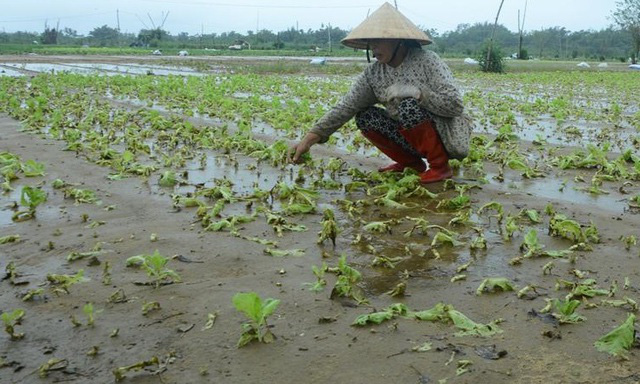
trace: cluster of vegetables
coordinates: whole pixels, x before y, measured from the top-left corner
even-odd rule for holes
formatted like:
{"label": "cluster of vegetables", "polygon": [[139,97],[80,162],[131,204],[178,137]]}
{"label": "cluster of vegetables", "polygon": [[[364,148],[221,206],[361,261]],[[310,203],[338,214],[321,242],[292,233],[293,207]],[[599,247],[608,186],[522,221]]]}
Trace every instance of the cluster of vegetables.
{"label": "cluster of vegetables", "polygon": [[[339,158],[307,159],[302,167],[286,165],[287,141],[271,140],[256,130],[263,122],[274,129],[279,137],[296,138],[349,87],[346,80],[229,74],[199,78],[56,75],[41,75],[34,78],[0,78],[0,111],[22,121],[26,130],[66,142],[66,149],[107,169],[107,178],[114,180],[135,176],[157,181],[158,188],[170,189],[173,208],[191,212],[205,231],[226,233],[264,245],[264,253],[276,257],[303,256],[304,249],[278,249],[278,241],[246,236],[242,225],[262,218],[279,239],[286,233],[311,230],[296,220],[304,215],[322,215],[316,242],[323,248],[351,237],[351,247],[370,261],[359,265],[370,275],[380,268],[399,271],[407,259],[418,256],[439,259],[453,250],[467,249],[470,255],[482,254],[499,244],[519,244],[520,254],[512,258],[504,268],[519,268],[533,258],[550,258],[541,271],[547,277],[558,259],[576,263],[578,253],[590,252],[601,241],[596,224],[580,222],[567,212],[557,212],[552,205],[520,210],[497,201],[475,202],[472,193],[487,183],[514,183],[547,177],[554,172],[574,171],[574,189],[593,195],[608,194],[607,188],[619,182],[618,191],[628,195],[627,209],[640,209],[640,194],[634,194],[632,182],[640,180],[639,140],[616,143],[628,145],[616,159],[609,152],[611,144],[589,145],[567,154],[560,153],[539,136],[527,146],[518,138],[516,112],[526,121],[542,114],[552,116],[560,127],[569,120],[583,119],[639,129],[640,115],[623,102],[597,106],[591,97],[582,99],[564,90],[579,81],[603,95],[613,89],[632,99],[627,74],[610,75],[604,83],[598,73],[504,77],[498,81],[522,84],[523,92],[503,97],[504,86],[492,78],[498,91],[479,91],[487,79],[461,76],[469,89],[465,101],[488,128],[488,134],[474,136],[469,157],[451,163],[467,181],[447,181],[438,192],[421,187],[416,173],[388,174],[362,171]],[[631,312],[621,326],[594,342],[598,349],[624,358],[634,342],[636,301],[626,295],[616,301],[617,285],[604,290],[587,273],[574,268],[573,279],[556,279],[555,290],[568,292],[564,297],[550,298],[539,312],[548,314],[559,324],[576,324],[587,319],[576,311],[579,305],[624,307]],[[449,304],[439,303],[427,310],[412,311],[400,302],[381,310],[358,316],[352,325],[363,326],[400,318],[453,324],[459,331],[456,336],[474,335],[486,338],[501,332],[498,319],[486,324],[476,323]],[[327,272],[336,275],[330,297],[344,297],[362,305],[370,301],[360,285],[364,274],[343,255],[333,267],[324,263],[311,269],[317,281],[308,284],[311,291],[320,292],[328,285]],[[235,294],[232,304],[248,318],[237,346],[254,341],[269,343],[275,338],[267,322],[281,301],[261,298],[256,292]],[[182,280],[176,272],[167,268],[168,259],[157,251],[128,258],[125,265],[145,270],[155,288]],[[14,179],[44,175],[44,166],[32,160],[23,161],[9,152],[0,153],[0,170],[3,192],[11,193]],[[190,170],[207,170],[213,158],[223,158],[229,168],[243,165],[258,176],[252,180],[217,178],[206,186],[192,181]],[[512,291],[521,299],[536,298],[538,285],[532,282],[520,288],[508,278],[497,276],[485,278],[476,290],[477,295]],[[47,199],[40,187],[23,186],[14,221],[34,219],[37,207]],[[75,275],[47,275],[52,292],[66,295],[72,286],[85,281],[82,268]],[[349,151],[367,150],[350,124],[328,144]],[[57,180],[53,186],[78,203],[97,203],[96,193]],[[24,336],[15,329],[25,317],[25,310],[17,309],[2,313],[6,331],[14,341]],[[408,288],[409,272],[397,272],[398,280],[387,295],[400,298]],[[566,240],[567,248],[548,251],[538,236],[545,229],[548,236]],[[162,364],[157,358],[113,370],[117,381],[128,371]],[[477,258],[456,267],[450,283],[464,281]],[[268,182],[260,179],[256,161],[278,175],[278,180]],[[69,254],[68,261],[95,257],[101,249]],[[83,308],[89,327],[96,321],[92,303]],[[11,263],[6,276],[12,283],[21,275]],[[396,252],[394,257],[380,250],[382,237]],[[637,244],[634,234],[621,238],[628,250]],[[160,309],[157,301],[144,304],[142,313]],[[204,126],[188,118],[194,116],[218,123]],[[0,238],[0,244],[20,241],[16,234]],[[40,369],[43,375],[61,361],[49,361]],[[104,263],[103,284],[110,282],[109,263]],[[29,301],[44,290],[29,291],[22,300]],[[420,250],[406,246],[407,239],[419,245]],[[500,234],[488,245],[489,232]],[[122,300],[123,293],[115,292],[112,301]],[[493,166],[498,172],[488,173],[484,167]],[[208,320],[212,326],[217,315],[211,313]],[[344,198],[328,199],[338,191]],[[238,205],[245,207],[243,214],[236,214]],[[558,188],[560,192],[568,185],[566,179]],[[590,185],[583,177],[591,173]],[[591,301],[604,296],[600,303]]]}

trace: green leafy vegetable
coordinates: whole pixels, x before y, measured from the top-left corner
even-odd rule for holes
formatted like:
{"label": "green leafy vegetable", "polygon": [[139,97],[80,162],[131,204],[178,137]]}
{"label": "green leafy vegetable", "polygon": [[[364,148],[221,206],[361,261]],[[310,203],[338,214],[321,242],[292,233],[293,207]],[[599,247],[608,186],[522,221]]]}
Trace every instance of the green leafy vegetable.
{"label": "green leafy vegetable", "polygon": [[632,346],[635,340],[635,324],[636,316],[633,314],[629,314],[625,322],[621,325],[607,334],[598,339],[594,344],[598,351],[606,352],[614,356],[620,357],[624,359],[628,359],[627,354],[628,351]]}
{"label": "green leafy vegetable", "polygon": [[254,291],[247,293],[238,293],[234,295],[232,302],[237,310],[245,314],[249,321],[243,324],[243,332],[237,344],[238,347],[241,347],[256,339],[259,342],[268,343],[272,342],[275,338],[268,326],[267,322],[267,318],[273,314],[281,301],[269,298],[263,301]]}

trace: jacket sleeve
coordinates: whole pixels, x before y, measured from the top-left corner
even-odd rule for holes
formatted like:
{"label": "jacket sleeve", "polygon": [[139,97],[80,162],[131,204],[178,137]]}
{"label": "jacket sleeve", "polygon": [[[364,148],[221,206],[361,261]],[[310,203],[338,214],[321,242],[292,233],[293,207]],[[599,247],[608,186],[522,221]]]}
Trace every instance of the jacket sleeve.
{"label": "jacket sleeve", "polygon": [[367,75],[367,70],[357,77],[350,89],[333,108],[315,123],[310,132],[317,134],[321,137],[320,143],[326,142],[333,133],[346,123],[359,112],[376,103],[377,99],[369,83]]}
{"label": "jacket sleeve", "polygon": [[461,94],[455,85],[453,76],[447,65],[433,52],[430,52],[425,55],[424,68],[427,74],[427,83],[421,86],[421,105],[434,114],[444,117],[452,117],[461,116],[464,108]]}

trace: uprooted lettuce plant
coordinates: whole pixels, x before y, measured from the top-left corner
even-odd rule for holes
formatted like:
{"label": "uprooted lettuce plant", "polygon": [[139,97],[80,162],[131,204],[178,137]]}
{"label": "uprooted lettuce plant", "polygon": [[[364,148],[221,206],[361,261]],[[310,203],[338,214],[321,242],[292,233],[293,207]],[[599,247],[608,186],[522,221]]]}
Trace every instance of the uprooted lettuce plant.
{"label": "uprooted lettuce plant", "polygon": [[304,286],[309,286],[309,290],[316,292],[319,292],[323,290],[327,283],[325,277],[325,273],[328,269],[327,263],[322,263],[321,267],[312,266],[312,271],[316,278],[316,282],[312,283],[305,283]]}
{"label": "uprooted lettuce plant", "polygon": [[480,295],[483,293],[488,292],[503,291],[503,292],[515,290],[515,286],[510,280],[506,278],[499,277],[497,278],[488,278],[484,279],[476,290],[476,295]]}
{"label": "uprooted lettuce plant", "polygon": [[405,304],[400,303],[396,303],[382,311],[372,313],[358,316],[351,325],[362,326],[369,324],[380,324],[385,321],[390,320],[396,317],[426,321],[448,323],[453,323],[460,331],[454,334],[457,336],[471,336],[489,337],[503,332],[496,324],[502,320],[497,320],[487,324],[476,323],[460,312],[454,309],[453,306],[440,303],[429,309],[421,311],[410,311]]}
{"label": "uprooted lettuce plant", "polygon": [[59,274],[48,274],[46,277],[52,286],[54,286],[53,291],[55,294],[64,293],[69,294],[69,288],[74,285],[89,280],[84,277],[84,270],[80,269],[77,273],[73,275]]}
{"label": "uprooted lettuce plant", "polygon": [[568,298],[562,300],[554,298],[555,299],[547,299],[547,305],[539,313],[546,313],[550,312],[553,317],[557,319],[559,324],[573,324],[585,321],[587,319],[583,316],[575,313],[576,308],[580,305],[580,301]]}
{"label": "uprooted lettuce plant", "polygon": [[634,314],[630,313],[624,323],[610,332],[603,336],[593,344],[597,350],[602,352],[606,352],[612,355],[628,360],[628,352],[633,345],[636,339],[635,323],[636,317]]}
{"label": "uprooted lettuce plant", "polygon": [[330,297],[333,298],[337,296],[353,298],[355,300],[359,303],[366,303],[367,301],[361,288],[357,284],[361,279],[362,276],[360,272],[347,264],[346,258],[346,254],[343,254],[340,258],[337,267],[329,267],[326,271],[337,274],[337,279],[334,287],[331,293]]}
{"label": "uprooted lettuce plant", "polygon": [[238,347],[242,347],[254,340],[264,343],[270,343],[274,341],[275,337],[271,331],[266,319],[274,313],[280,302],[280,300],[269,298],[263,301],[256,292],[249,292],[247,293],[236,293],[233,297],[232,302],[236,309],[244,314],[250,321],[243,324],[243,332],[237,344]]}
{"label": "uprooted lettuce plant", "polygon": [[157,366],[159,369],[160,363],[158,358],[154,356],[149,360],[145,361],[141,361],[137,363],[131,365],[119,367],[115,368],[112,372],[114,376],[115,382],[120,382],[126,378],[125,374],[130,371],[137,371],[152,366]]}
{"label": "uprooted lettuce plant", "polygon": [[29,186],[26,186],[21,189],[20,204],[28,209],[25,211],[18,211],[13,214],[12,220],[18,222],[28,220],[34,218],[36,213],[36,207],[38,206],[47,200],[47,195],[42,189]]}
{"label": "uprooted lettuce plant", "polygon": [[97,203],[98,199],[95,194],[95,192],[87,189],[75,188],[66,188],[64,191],[64,198],[73,198],[76,204],[85,203],[90,204]]}
{"label": "uprooted lettuce plant", "polygon": [[19,324],[24,316],[26,312],[22,309],[16,309],[12,311],[3,312],[0,316],[5,326],[5,331],[11,338],[11,340],[19,340],[24,337],[24,333],[19,333],[15,332],[15,326]]}
{"label": "uprooted lettuce plant", "polygon": [[322,230],[318,234],[318,238],[317,243],[320,244],[324,242],[325,240],[330,239],[335,248],[337,234],[339,233],[339,229],[336,221],[334,213],[331,209],[327,208],[324,212],[323,216],[322,225]]}
{"label": "uprooted lettuce plant", "polygon": [[169,259],[160,254],[158,250],[155,250],[153,254],[143,254],[130,257],[126,260],[126,267],[138,267],[144,270],[148,276],[152,278],[152,284],[157,288],[162,284],[166,282],[180,282],[180,276],[173,270],[166,268],[166,264],[168,263]]}
{"label": "uprooted lettuce plant", "polygon": [[610,294],[610,290],[602,289],[597,287],[597,283],[595,279],[585,279],[578,282],[574,282],[561,279],[558,279],[556,283],[556,289],[560,289],[562,288],[571,290],[571,292],[565,296],[567,299],[582,298],[591,298],[595,296],[605,296]]}

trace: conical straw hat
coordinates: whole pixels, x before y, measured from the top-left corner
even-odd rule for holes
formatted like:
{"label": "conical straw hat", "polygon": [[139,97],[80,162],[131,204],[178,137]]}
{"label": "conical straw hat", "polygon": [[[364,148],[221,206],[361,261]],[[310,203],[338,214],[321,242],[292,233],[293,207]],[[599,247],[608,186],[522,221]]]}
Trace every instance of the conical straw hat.
{"label": "conical straw hat", "polygon": [[423,45],[433,43],[427,35],[389,3],[386,2],[363,22],[352,30],[341,42],[345,45],[353,48],[366,49],[368,40],[377,39],[403,39],[414,40]]}

